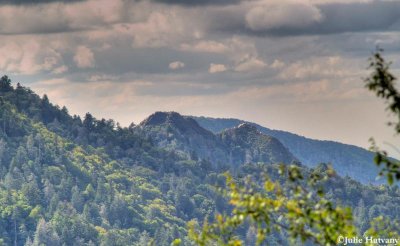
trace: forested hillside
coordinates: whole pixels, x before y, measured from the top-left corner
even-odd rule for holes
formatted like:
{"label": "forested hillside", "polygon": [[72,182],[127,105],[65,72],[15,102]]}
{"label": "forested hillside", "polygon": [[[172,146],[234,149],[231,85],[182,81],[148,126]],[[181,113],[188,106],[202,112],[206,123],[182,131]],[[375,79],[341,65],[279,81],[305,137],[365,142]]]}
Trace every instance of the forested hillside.
{"label": "forested hillside", "polygon": [[172,151],[183,158],[195,160],[205,160],[215,167],[219,167],[224,166],[234,168],[245,163],[255,163],[259,162],[270,163],[290,163],[297,160],[277,139],[263,134],[250,124],[244,124],[225,131],[220,134],[214,134],[198,125],[196,121],[189,117],[185,117],[175,112],[157,112],[150,116],[133,129],[138,135],[151,139],[158,147],[167,150]]}
{"label": "forested hillside", "polygon": [[[71,116],[66,108],[53,105],[46,96],[40,97],[29,89],[18,84],[14,86],[5,75],[0,82],[0,245],[145,245],[152,242],[156,245],[170,245],[175,238],[182,238],[182,245],[192,245],[187,237],[187,222],[194,220],[200,224],[206,219],[212,219],[216,212],[229,211],[230,207],[215,187],[223,186],[225,181],[224,172],[230,170],[238,180],[250,174],[255,179],[265,172],[285,186],[286,180],[278,179],[276,162],[295,162],[302,159],[288,151],[284,142],[261,133],[248,124],[216,134],[203,128],[193,120],[175,113],[158,113],[136,126],[123,127],[111,120],[97,119],[89,113],[82,119],[78,116]],[[336,202],[352,207],[356,216],[356,224],[361,232],[368,228],[370,220],[380,214],[394,219],[399,217],[400,191],[398,187],[366,186],[347,178],[336,176],[326,185],[327,194]],[[255,239],[251,229],[245,227],[241,233],[250,246]],[[287,244],[286,237],[282,235],[272,235],[271,241],[278,245]]]}

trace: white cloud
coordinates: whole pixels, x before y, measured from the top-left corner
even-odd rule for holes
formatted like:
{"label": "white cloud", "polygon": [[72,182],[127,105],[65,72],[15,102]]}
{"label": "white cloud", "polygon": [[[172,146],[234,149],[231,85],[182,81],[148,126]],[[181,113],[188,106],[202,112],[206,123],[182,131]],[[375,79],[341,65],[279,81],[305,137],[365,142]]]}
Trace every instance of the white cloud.
{"label": "white cloud", "polygon": [[69,70],[67,66],[63,65],[62,66],[55,68],[52,72],[52,73],[57,74],[61,74],[67,72]]}
{"label": "white cloud", "polygon": [[109,75],[105,74],[94,74],[90,76],[88,80],[92,82],[111,81],[117,81],[119,80],[118,76]]}
{"label": "white cloud", "polygon": [[179,61],[174,61],[176,62],[172,62],[169,64],[169,68],[172,70],[175,70],[180,69],[186,66],[185,65],[183,62]]}
{"label": "white cloud", "polygon": [[87,47],[85,46],[79,46],[77,49],[75,54],[73,58],[74,60],[74,61],[79,68],[89,68],[94,67],[95,63],[94,56],[93,52]]}
{"label": "white cloud", "polygon": [[283,68],[285,65],[285,63],[284,62],[277,59],[275,59],[273,63],[271,65],[272,68],[277,69]]}
{"label": "white cloud", "polygon": [[280,78],[287,80],[308,80],[327,78],[347,78],[355,76],[361,77],[361,74],[358,74],[359,69],[355,69],[352,65],[352,61],[347,61],[338,56],[330,56],[328,57],[320,57],[312,58],[307,60],[299,61],[294,62],[285,67],[279,75]]}
{"label": "white cloud", "polygon": [[85,30],[100,26],[109,25],[118,22],[124,21],[124,7],[129,7],[121,0],[89,0],[71,4],[65,3],[50,3],[43,5],[4,5],[0,6],[0,21],[2,24],[0,27],[0,33],[13,34],[44,33],[66,32],[72,30]]}
{"label": "white cloud", "polygon": [[322,16],[318,8],[310,4],[299,2],[293,2],[283,1],[278,3],[270,2],[264,2],[258,6],[251,8],[247,13],[245,17],[247,26],[254,31],[264,31],[281,28],[294,28],[303,27],[313,23],[321,21]]}
{"label": "white cloud", "polygon": [[238,72],[254,72],[262,69],[266,67],[267,67],[267,65],[264,61],[259,58],[255,57],[246,57],[242,60],[236,65],[234,70]]}
{"label": "white cloud", "polygon": [[36,39],[32,39],[27,41],[23,39],[13,40],[9,38],[4,38],[0,44],[0,69],[4,71],[19,74],[35,74],[44,71],[50,71],[62,65],[63,61],[62,56],[59,52],[50,46],[43,44]]}
{"label": "white cloud", "polygon": [[222,53],[226,52],[229,48],[226,44],[219,42],[215,41],[203,40],[193,44],[189,44],[185,43],[181,44],[180,48],[184,51],[195,52],[201,52],[218,53]]}
{"label": "white cloud", "polygon": [[223,64],[217,64],[211,63],[208,71],[210,72],[208,73],[218,73],[223,72],[227,70],[227,67]]}
{"label": "white cloud", "polygon": [[133,47],[156,47],[173,46],[187,39],[193,39],[197,34],[197,33],[190,24],[185,19],[183,13],[171,7],[170,9],[157,11],[152,12],[145,21],[131,24],[124,24],[125,32],[133,36]]}

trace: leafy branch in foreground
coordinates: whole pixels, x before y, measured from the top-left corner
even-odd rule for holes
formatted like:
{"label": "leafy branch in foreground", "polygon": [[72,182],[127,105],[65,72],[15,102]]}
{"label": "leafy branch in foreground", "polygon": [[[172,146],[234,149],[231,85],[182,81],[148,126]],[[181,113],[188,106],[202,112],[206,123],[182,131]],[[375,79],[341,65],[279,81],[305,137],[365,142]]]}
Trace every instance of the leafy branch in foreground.
{"label": "leafy branch in foreground", "polygon": [[190,223],[189,237],[199,245],[230,245],[235,246],[244,245],[243,240],[235,233],[239,227],[248,224],[256,228],[257,234],[257,246],[265,242],[269,234],[283,231],[289,235],[292,241],[310,242],[321,245],[336,245],[338,236],[354,236],[356,231],[353,225],[351,209],[337,206],[325,198],[322,185],[334,172],[330,167],[323,172],[315,171],[304,178],[299,166],[293,165],[287,168],[282,164],[280,172],[288,181],[288,186],[284,187],[267,177],[262,190],[256,188],[257,184],[249,179],[242,185],[238,185],[231,176],[227,174],[227,189],[226,194],[234,208],[230,217],[217,215],[215,222],[210,224],[206,222],[200,230],[194,222]]}
{"label": "leafy branch in foreground", "polygon": [[383,166],[379,172],[379,176],[386,176],[388,182],[391,186],[396,178],[396,182],[400,180],[400,162],[391,158],[389,158],[387,152],[383,150],[379,149],[379,148],[376,144],[374,139],[372,138],[370,139],[371,145],[370,150],[375,152],[374,162],[375,162],[378,167],[380,167],[383,163]]}
{"label": "leafy branch in foreground", "polygon": [[[397,122],[389,122],[389,125],[394,125],[396,133],[400,133],[400,94],[395,85],[397,78],[389,71],[391,63],[390,62],[386,62],[382,55],[383,50],[378,48],[371,58],[368,60],[370,61],[369,68],[373,70],[369,77],[365,79],[366,85],[367,88],[375,93],[377,97],[383,98],[388,105],[387,110],[394,114],[397,118]],[[389,158],[387,152],[379,149],[372,138],[371,141],[372,144],[370,149],[376,153],[374,160],[378,166],[384,165],[380,171],[379,176],[386,176],[389,184],[393,184],[395,178],[398,182],[400,179],[400,163],[393,159]]]}

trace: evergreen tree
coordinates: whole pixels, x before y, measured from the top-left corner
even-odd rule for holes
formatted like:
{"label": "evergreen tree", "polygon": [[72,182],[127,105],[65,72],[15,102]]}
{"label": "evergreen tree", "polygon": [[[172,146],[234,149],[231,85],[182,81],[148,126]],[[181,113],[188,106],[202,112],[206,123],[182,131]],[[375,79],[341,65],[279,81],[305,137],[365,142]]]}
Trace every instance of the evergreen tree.
{"label": "evergreen tree", "polygon": [[11,84],[11,81],[8,76],[5,75],[0,78],[0,92],[4,93],[9,92],[13,90],[13,88]]}

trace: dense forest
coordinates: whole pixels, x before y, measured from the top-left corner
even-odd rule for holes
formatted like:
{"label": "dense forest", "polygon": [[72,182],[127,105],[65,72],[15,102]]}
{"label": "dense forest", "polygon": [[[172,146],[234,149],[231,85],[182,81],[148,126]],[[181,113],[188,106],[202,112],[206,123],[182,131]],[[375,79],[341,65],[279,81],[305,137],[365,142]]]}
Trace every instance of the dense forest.
{"label": "dense forest", "polygon": [[[41,97],[20,84],[13,85],[7,76],[3,76],[0,81],[0,245],[146,245],[150,243],[161,246],[170,244],[179,237],[183,245],[193,245],[188,236],[188,222],[202,224],[204,220],[213,220],[216,213],[229,212],[232,208],[218,188],[224,186],[226,179],[224,172],[228,171],[239,181],[250,175],[256,180],[263,172],[284,186],[289,182],[278,175],[279,163],[294,164],[306,172],[324,172],[326,164],[315,165],[313,169],[302,165],[298,158],[277,139],[260,132],[254,127],[246,124],[227,129],[220,133],[213,133],[200,126],[194,119],[171,112],[167,113],[158,112],[139,124],[122,127],[113,120],[97,119],[88,112],[82,120],[78,115],[71,116],[66,107],[60,107],[51,103],[46,95]],[[324,186],[327,197],[337,204],[352,207],[356,228],[361,234],[370,227],[370,222],[380,215],[395,221],[400,219],[400,190],[398,186],[373,185],[362,184],[349,178],[334,175]],[[240,233],[247,245],[253,245],[255,236],[251,227],[242,227]],[[269,245],[288,244],[285,233],[270,235]]]}

